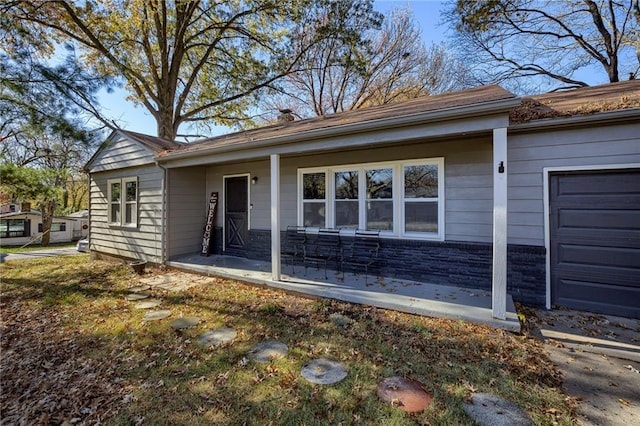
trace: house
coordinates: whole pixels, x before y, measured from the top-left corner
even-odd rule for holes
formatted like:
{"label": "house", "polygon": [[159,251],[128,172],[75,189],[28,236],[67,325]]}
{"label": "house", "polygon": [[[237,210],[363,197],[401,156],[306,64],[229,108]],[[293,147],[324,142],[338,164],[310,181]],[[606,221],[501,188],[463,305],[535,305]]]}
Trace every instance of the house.
{"label": "house", "polygon": [[[30,210],[26,211],[17,211],[0,214],[0,244],[7,246],[20,246],[29,243],[39,243],[43,232],[42,221],[42,213],[35,210]],[[76,219],[72,218],[54,216],[50,232],[50,242],[55,243],[70,242],[74,240],[73,235],[74,227],[76,223]]]}
{"label": "house", "polygon": [[214,230],[218,248],[224,254],[271,261],[273,281],[281,278],[280,246],[283,232],[290,224],[311,227],[380,229],[382,255],[374,273],[426,282],[492,290],[494,318],[504,318],[507,291],[515,300],[535,307],[558,305],[640,318],[640,87],[639,80],[522,98],[494,85],[299,121],[283,120],[274,125],[203,140],[186,145],[121,130],[114,131],[86,166],[91,175],[91,250],[98,255],[143,259],[157,264],[200,250],[210,194],[220,194]]}

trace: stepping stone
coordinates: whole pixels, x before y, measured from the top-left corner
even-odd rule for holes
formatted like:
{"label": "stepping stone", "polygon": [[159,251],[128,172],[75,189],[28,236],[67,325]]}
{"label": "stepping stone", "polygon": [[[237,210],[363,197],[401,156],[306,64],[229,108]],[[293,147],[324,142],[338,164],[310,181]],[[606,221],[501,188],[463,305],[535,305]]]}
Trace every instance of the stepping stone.
{"label": "stepping stone", "polygon": [[342,381],[347,375],[347,369],[340,363],[334,360],[323,358],[319,358],[309,362],[303,366],[301,373],[304,378],[310,382],[316,384],[333,384]]}
{"label": "stepping stone", "polygon": [[154,308],[158,306],[162,303],[162,301],[158,299],[150,299],[146,300],[143,300],[139,302],[138,302],[134,305],[136,309],[150,309]]}
{"label": "stepping stone", "polygon": [[137,301],[145,299],[150,297],[150,295],[146,293],[130,293],[125,296],[125,299],[129,301]]}
{"label": "stepping stone", "polygon": [[219,328],[212,330],[208,331],[201,335],[198,339],[198,343],[208,346],[216,346],[228,343],[237,337],[237,333],[234,329],[228,328]]}
{"label": "stepping stone", "polygon": [[267,340],[254,345],[249,352],[248,357],[253,360],[262,363],[267,363],[273,360],[282,358],[286,356],[288,352],[288,348],[286,344],[271,340]]}
{"label": "stepping stone", "polygon": [[463,403],[463,410],[480,426],[529,426],[534,424],[528,413],[512,402],[492,394],[486,393],[473,393],[471,399],[472,403]]}
{"label": "stepping stone", "polygon": [[406,412],[417,412],[422,411],[430,405],[433,399],[431,395],[426,391],[424,386],[421,382],[411,379],[395,376],[383,379],[377,386],[377,394],[379,398],[385,402]]}
{"label": "stepping stone", "polygon": [[177,330],[188,328],[196,325],[200,323],[200,319],[196,317],[192,317],[188,316],[187,317],[183,317],[175,319],[171,324],[171,327]]}
{"label": "stepping stone", "polygon": [[128,288],[128,292],[129,291],[133,293],[137,293],[145,291],[150,289],[151,287],[147,285],[137,285],[139,286],[135,286]]}
{"label": "stepping stone", "polygon": [[153,311],[148,313],[143,317],[143,321],[153,321],[163,319],[168,317],[171,313],[171,311],[167,310],[159,310],[157,311]]}

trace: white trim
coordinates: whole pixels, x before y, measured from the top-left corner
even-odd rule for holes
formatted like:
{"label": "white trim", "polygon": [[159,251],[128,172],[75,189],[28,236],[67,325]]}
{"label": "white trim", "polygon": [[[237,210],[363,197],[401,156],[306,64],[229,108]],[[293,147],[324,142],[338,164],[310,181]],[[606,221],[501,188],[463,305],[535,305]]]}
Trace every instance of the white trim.
{"label": "white trim", "polygon": [[270,156],[270,172],[271,206],[271,248],[272,280],[279,281],[281,277],[281,259],[280,255],[281,251],[280,230],[280,170],[280,157],[277,153]]}
{"label": "white trim", "polygon": [[[366,187],[365,175],[364,171],[374,169],[392,169],[393,175],[393,197],[389,200],[393,201],[393,230],[380,232],[382,237],[444,241],[445,233],[445,174],[444,170],[445,164],[444,157],[435,157],[395,161],[360,163],[335,166],[300,168],[297,171],[297,225],[303,225],[303,174],[325,173],[325,227],[335,227],[335,191],[334,187],[335,173],[347,171],[358,171],[359,188]],[[436,165],[438,169],[438,200],[432,199],[438,203],[438,232],[432,233],[404,232],[404,166]],[[359,226],[366,223],[366,192],[359,190],[358,194],[359,210]]]}
{"label": "white trim", "polygon": [[501,128],[493,130],[493,240],[492,295],[492,317],[502,320],[506,320],[507,278],[507,228],[508,224],[507,207],[508,202],[507,191],[507,177],[508,173],[507,154],[507,128]]}
{"label": "white trim", "polygon": [[551,309],[551,271],[550,248],[550,198],[549,193],[550,189],[549,184],[549,178],[552,173],[563,172],[575,172],[598,171],[628,169],[640,169],[640,163],[625,163],[623,164],[587,165],[581,166],[563,166],[543,167],[543,203],[544,225],[545,264],[546,268],[546,291],[545,304],[546,309]]}
{"label": "white trim", "polygon": [[[251,181],[250,173],[240,173],[238,174],[223,175],[222,180],[222,200],[219,200],[220,206],[222,213],[222,248],[224,252],[226,249],[226,184],[226,178],[247,177],[247,231],[251,230],[251,195],[250,191],[251,187]],[[208,204],[208,197],[207,202]]]}

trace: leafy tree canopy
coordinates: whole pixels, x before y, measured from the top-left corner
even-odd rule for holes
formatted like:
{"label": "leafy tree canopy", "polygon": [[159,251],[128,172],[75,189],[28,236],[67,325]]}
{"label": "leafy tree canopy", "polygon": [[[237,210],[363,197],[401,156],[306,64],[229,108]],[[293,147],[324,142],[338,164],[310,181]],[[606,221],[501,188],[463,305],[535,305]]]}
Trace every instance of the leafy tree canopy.
{"label": "leafy tree canopy", "polygon": [[[78,49],[82,63],[100,75],[123,79],[132,100],[148,109],[157,122],[158,136],[174,140],[181,125],[234,124],[237,120],[248,118],[245,112],[252,104],[252,97],[298,67],[301,53],[324,37],[339,31],[346,37],[359,37],[350,25],[371,12],[371,0],[359,0],[363,6],[353,20],[338,20],[316,21],[306,12],[319,5],[324,5],[334,13],[342,13],[341,0],[218,0],[171,1],[151,0],[23,1],[15,0],[4,9],[8,18],[20,23],[17,32],[23,40],[45,37],[57,43],[73,43]],[[314,38],[303,37],[300,32],[313,27]],[[51,53],[51,43],[42,45],[41,53]]]}

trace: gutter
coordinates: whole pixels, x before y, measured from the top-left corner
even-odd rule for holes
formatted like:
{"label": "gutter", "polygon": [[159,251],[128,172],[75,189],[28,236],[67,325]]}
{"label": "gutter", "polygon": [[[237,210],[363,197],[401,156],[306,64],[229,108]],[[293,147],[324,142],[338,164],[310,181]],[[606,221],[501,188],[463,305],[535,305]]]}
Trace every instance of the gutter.
{"label": "gutter", "polygon": [[159,264],[164,265],[166,261],[166,242],[167,238],[166,225],[166,211],[165,211],[167,203],[166,196],[167,198],[167,186],[168,172],[167,168],[156,161],[155,163],[163,172],[162,188],[161,219],[161,235],[160,260]]}
{"label": "gutter", "polygon": [[[521,103],[521,99],[515,97],[481,103],[459,108],[444,109],[424,112],[396,117],[391,117],[356,123],[339,125],[311,130],[263,139],[258,138],[254,140],[248,137],[244,143],[240,142],[219,147],[215,146],[201,149],[193,149],[186,152],[174,151],[164,156],[155,158],[156,163],[165,163],[176,160],[199,156],[252,149],[284,144],[321,139],[392,128],[398,128],[427,122],[431,123],[450,120],[472,116],[478,116],[508,111]],[[246,142],[252,143],[247,147]]]}
{"label": "gutter", "polygon": [[534,120],[526,123],[514,124],[509,124],[509,133],[521,133],[546,130],[550,127],[558,128],[579,127],[596,124],[616,124],[622,122],[640,122],[640,108],[633,108],[635,109],[620,110],[596,113],[585,115]]}

